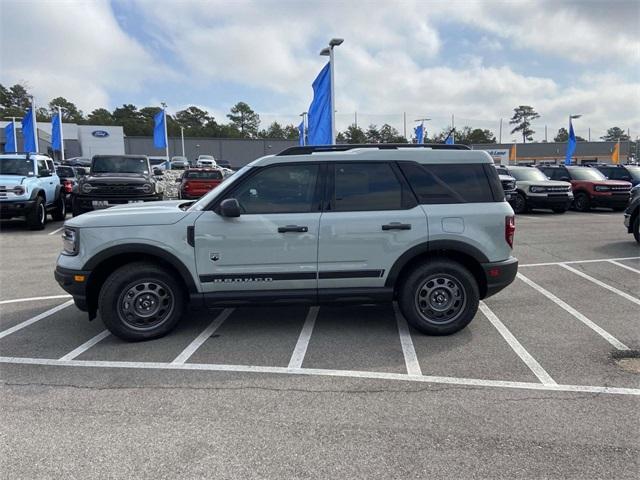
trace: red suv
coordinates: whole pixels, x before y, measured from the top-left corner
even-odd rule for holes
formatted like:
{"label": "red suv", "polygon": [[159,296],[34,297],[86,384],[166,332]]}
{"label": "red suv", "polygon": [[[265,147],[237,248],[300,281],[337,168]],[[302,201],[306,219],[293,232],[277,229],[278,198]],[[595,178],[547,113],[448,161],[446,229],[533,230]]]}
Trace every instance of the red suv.
{"label": "red suv", "polygon": [[179,187],[179,197],[182,199],[198,199],[220,184],[223,180],[223,174],[219,169],[199,168],[190,168],[184,172],[181,178],[178,179],[181,183]]}
{"label": "red suv", "polygon": [[626,208],[630,197],[631,183],[624,181],[608,180],[603,174],[596,169],[582,166],[561,166],[538,166],[540,170],[552,180],[569,181],[572,185],[575,209],[583,212],[588,211],[593,207],[601,207],[610,208],[619,212]]}

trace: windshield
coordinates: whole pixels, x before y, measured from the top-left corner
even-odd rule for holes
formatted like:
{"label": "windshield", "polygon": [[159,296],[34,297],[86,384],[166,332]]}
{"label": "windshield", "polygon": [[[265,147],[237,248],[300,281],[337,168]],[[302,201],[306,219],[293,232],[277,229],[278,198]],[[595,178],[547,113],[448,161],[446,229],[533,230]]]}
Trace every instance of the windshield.
{"label": "windshield", "polygon": [[149,159],[151,165],[154,166],[163,164],[167,161],[164,159]]}
{"label": "windshield", "polygon": [[227,177],[216,189],[210,191],[202,197],[189,208],[190,211],[201,211],[210,203],[213,198],[222,193],[232,186],[236,182],[242,178],[247,171],[251,168],[251,163],[242,168],[231,177]]}
{"label": "windshield", "polygon": [[110,156],[108,157],[98,157],[94,158],[91,170],[91,174],[100,173],[134,173],[147,174],[149,173],[148,168],[147,159],[143,157],[134,157]]}
{"label": "windshield", "polygon": [[599,181],[606,180],[606,177],[602,173],[595,169],[591,168],[581,167],[569,169],[570,175],[573,180],[595,181]]}
{"label": "windshield", "polygon": [[70,167],[58,166],[60,167],[56,167],[56,173],[61,177],[74,177],[75,175],[73,169]]}
{"label": "windshield", "polygon": [[25,176],[34,175],[34,169],[33,160],[22,158],[2,158],[0,161],[0,174],[5,175],[16,175]]}
{"label": "windshield", "polygon": [[222,175],[220,171],[215,170],[207,171],[195,171],[191,170],[184,174],[184,178],[193,179],[222,179]]}
{"label": "windshield", "polygon": [[509,170],[509,174],[514,177],[518,181],[547,181],[548,177],[544,173],[537,169],[533,168],[525,168],[517,169],[519,168],[514,168]]}

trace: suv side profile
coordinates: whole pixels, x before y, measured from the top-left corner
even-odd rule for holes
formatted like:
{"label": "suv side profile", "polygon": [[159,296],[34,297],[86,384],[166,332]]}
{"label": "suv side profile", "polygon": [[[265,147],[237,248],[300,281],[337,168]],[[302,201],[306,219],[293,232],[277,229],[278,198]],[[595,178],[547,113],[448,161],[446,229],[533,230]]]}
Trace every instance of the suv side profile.
{"label": "suv side profile", "polygon": [[0,155],[0,219],[7,219],[18,217],[24,217],[27,223],[28,228],[32,230],[44,230],[48,213],[51,213],[53,220],[58,221],[64,220],[66,216],[66,210],[65,199],[61,189],[60,181],[51,158],[43,154],[16,153]]}
{"label": "suv side profile", "polygon": [[583,212],[589,211],[593,207],[599,207],[610,208],[616,211],[623,211],[628,203],[631,186],[630,182],[607,180],[605,176],[596,169],[583,166],[541,166],[537,167],[551,180],[566,181],[571,183],[574,196],[574,206],[576,210]]}
{"label": "suv side profile", "polygon": [[54,275],[62,287],[73,296],[76,305],[93,319],[98,311],[107,328],[122,339],[139,340],[162,336],[176,326],[188,301],[195,306],[217,307],[250,304],[282,304],[363,303],[397,301],[403,314],[414,327],[427,334],[446,335],[459,331],[473,319],[480,301],[511,284],[517,272],[518,260],[511,255],[515,230],[513,210],[507,203],[490,155],[458,145],[342,145],[326,147],[294,147],[252,162],[196,202],[174,201],[116,207],[68,221],[63,232],[63,247]]}
{"label": "suv side profile", "polygon": [[152,168],[148,157],[139,155],[97,155],[93,157],[89,174],[80,178],[72,196],[72,212],[74,217],[93,210],[102,209],[116,205],[163,200],[163,192],[161,187],[153,176],[164,174],[161,170]]}
{"label": "suv side profile", "polygon": [[565,213],[572,203],[574,199],[572,191],[571,183],[563,181],[557,181],[551,180],[543,173],[539,170],[535,168],[527,166],[510,166],[505,168],[509,175],[513,176],[516,181],[517,193],[512,204],[514,209],[515,213],[524,213],[532,209],[550,209],[555,213]]}

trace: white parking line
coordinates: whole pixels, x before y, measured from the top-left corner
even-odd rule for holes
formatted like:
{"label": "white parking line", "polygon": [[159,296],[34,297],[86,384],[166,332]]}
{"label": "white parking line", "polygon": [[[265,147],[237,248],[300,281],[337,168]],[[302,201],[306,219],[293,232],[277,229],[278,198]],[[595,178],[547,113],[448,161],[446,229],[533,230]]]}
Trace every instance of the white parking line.
{"label": "white parking line", "polygon": [[22,298],[7,300],[0,301],[0,305],[16,303],[35,301],[44,300],[55,299],[68,298],[72,297],[69,295],[54,295],[50,296],[32,297],[26,298]]}
{"label": "white parking line", "polygon": [[628,270],[636,273],[640,274],[640,270],[633,268],[627,265],[614,260],[609,260],[609,264],[610,263]]}
{"label": "white parking line", "polygon": [[319,310],[319,306],[312,306],[309,310],[302,329],[292,355],[287,368],[301,368],[308,346]]}
{"label": "white parking line", "polygon": [[586,274],[568,265],[564,264],[560,264],[561,267],[566,269],[579,276],[618,295],[640,306],[640,298],[637,298],[609,285]]}
{"label": "white parking line", "polygon": [[406,319],[404,317],[400,311],[395,301],[393,305],[397,322],[400,340],[407,370],[408,375],[422,375],[421,369],[412,340]]}
{"label": "white parking line", "polygon": [[498,331],[508,344],[540,381],[545,385],[558,385],[555,381],[538,362],[523,346],[485,303],[481,301],[479,305],[479,309]]}
{"label": "white parking line", "polygon": [[581,260],[566,261],[550,262],[523,264],[519,265],[519,267],[529,267],[548,266],[552,266],[566,264],[596,263],[601,262],[621,261],[628,260],[636,260],[640,259],[640,257],[636,256],[634,257],[608,258]]}
{"label": "white parking line", "polygon": [[476,387],[490,387],[559,392],[611,394],[640,396],[640,389],[632,388],[599,386],[552,384],[546,385],[541,383],[492,380],[450,377],[412,375],[381,372],[317,369],[259,366],[186,363],[168,363],[146,362],[72,360],[66,361],[51,359],[16,357],[0,357],[0,363],[7,364],[34,365],[68,367],[111,368],[118,368],[164,370],[212,371],[303,375],[384,380],[393,380],[413,382],[443,384]]}
{"label": "white parking line", "polygon": [[58,232],[62,230],[65,227],[63,226],[47,234],[49,235],[53,235]]}
{"label": "white parking line", "polygon": [[587,326],[600,335],[618,350],[631,350],[627,346],[585,316],[550,292],[531,280],[518,272],[517,277],[524,282],[552,301]]}
{"label": "white parking line", "polygon": [[61,361],[72,360],[76,358],[89,349],[98,343],[102,340],[110,335],[110,333],[108,330],[104,330],[86,342],[70,352],[60,358]]}
{"label": "white parking line", "polygon": [[173,360],[172,364],[184,364],[207,339],[218,329],[234,310],[233,308],[227,308],[221,312],[203,332],[197,337]]}
{"label": "white parking line", "polygon": [[0,339],[5,337],[39,321],[73,304],[73,299],[62,304],[52,308],[19,324],[0,332]]}

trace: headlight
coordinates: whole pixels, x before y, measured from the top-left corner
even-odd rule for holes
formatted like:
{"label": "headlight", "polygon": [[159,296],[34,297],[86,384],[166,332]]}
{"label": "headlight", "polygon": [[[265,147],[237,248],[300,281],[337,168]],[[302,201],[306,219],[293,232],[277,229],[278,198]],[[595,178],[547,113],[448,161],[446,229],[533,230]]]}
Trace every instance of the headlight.
{"label": "headlight", "polygon": [[88,183],[84,183],[81,189],[83,193],[89,193],[95,189],[97,187],[95,187]]}
{"label": "headlight", "polygon": [[25,192],[25,188],[22,186],[15,186],[13,189],[13,193],[18,196],[20,196],[24,194]]}
{"label": "headlight", "polygon": [[602,185],[596,185],[595,187],[595,191],[603,192],[607,191],[609,191],[612,189],[608,186]]}
{"label": "headlight", "polygon": [[535,193],[541,193],[545,191],[545,187],[537,186],[531,186],[530,188],[530,192]]}
{"label": "headlight", "polygon": [[73,256],[78,254],[79,240],[78,230],[69,227],[65,227],[62,233],[63,249],[62,253],[65,255]]}
{"label": "headlight", "polygon": [[150,184],[144,184],[142,187],[142,191],[145,193],[151,193],[153,190],[153,186]]}

